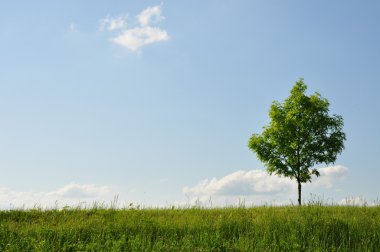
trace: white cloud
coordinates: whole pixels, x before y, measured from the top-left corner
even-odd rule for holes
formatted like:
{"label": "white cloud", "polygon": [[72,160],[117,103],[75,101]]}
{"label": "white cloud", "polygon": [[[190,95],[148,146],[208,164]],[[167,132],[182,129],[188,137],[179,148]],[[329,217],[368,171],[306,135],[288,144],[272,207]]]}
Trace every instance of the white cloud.
{"label": "white cloud", "polygon": [[35,206],[50,207],[63,206],[67,205],[76,206],[81,202],[85,202],[88,204],[95,202],[106,202],[110,201],[118,194],[111,187],[71,183],[56,190],[48,192],[20,192],[11,190],[7,188],[0,188],[0,209],[6,209],[12,207],[20,208],[21,207],[30,208]]}
{"label": "white cloud", "polygon": [[315,187],[319,187],[330,188],[333,186],[336,181],[344,179],[346,177],[348,169],[346,167],[339,165],[335,166],[332,166],[318,169],[320,173],[320,177],[316,178],[314,177],[313,181],[310,185]]}
{"label": "white cloud", "polygon": [[105,18],[100,20],[99,23],[99,30],[101,30],[101,31],[105,29],[109,31],[112,31],[121,29],[126,28],[127,24],[126,19],[127,21],[127,15],[123,15],[118,17],[113,18],[108,16]]}
{"label": "white cloud", "polygon": [[126,16],[122,16],[115,18],[109,17],[109,16],[101,20],[99,28],[101,31],[106,30],[110,32],[118,30],[118,34],[112,36],[109,40],[116,44],[126,48],[133,52],[139,52],[142,47],[151,44],[158,42],[170,40],[170,37],[167,31],[159,27],[154,27],[150,25],[153,23],[157,23],[163,20],[165,18],[162,14],[162,4],[155,6],[146,8],[136,17],[138,25],[133,27],[127,27]]}
{"label": "white cloud", "polygon": [[137,15],[138,22],[139,22],[141,26],[146,26],[150,25],[150,23],[154,22],[154,23],[162,21],[165,17],[162,14],[162,3],[161,5],[150,7],[148,7],[142,11],[139,15]]}
{"label": "white cloud", "polygon": [[348,197],[338,201],[339,206],[340,205],[349,206],[378,206],[380,202],[378,200],[374,201],[369,201],[365,199],[362,197]]}
{"label": "white cloud", "polygon": [[94,198],[106,196],[112,191],[110,187],[104,186],[87,185],[75,184],[69,184],[55,191],[51,192],[46,195],[51,196],[55,196],[69,198]]}
{"label": "white cloud", "polygon": [[116,37],[110,40],[115,43],[125,47],[135,52],[139,50],[142,46],[154,43],[156,42],[169,40],[169,36],[166,31],[159,28],[147,27],[137,27],[139,28],[128,29]]}
{"label": "white cloud", "polygon": [[[247,204],[259,204],[273,202],[277,204],[290,203],[290,200],[296,200],[297,190],[297,186],[296,182],[287,178],[274,175],[270,175],[264,170],[252,170],[248,171],[238,171],[227,175],[219,179],[215,178],[201,181],[196,185],[192,187],[184,187],[182,191],[188,198],[191,203],[197,202],[206,203],[211,200],[215,205],[232,204],[244,199]],[[311,185],[315,188],[330,188],[336,181],[344,178],[347,172],[347,168],[342,166],[333,166],[319,169],[321,176],[317,178],[313,178]]]}
{"label": "white cloud", "polygon": [[253,170],[249,171],[238,171],[219,179],[214,178],[210,180],[207,179],[202,181],[195,186],[190,188],[185,186],[182,191],[186,194],[203,195],[201,194],[214,195],[231,195],[244,196],[256,193],[281,192],[287,192],[295,188],[294,182],[287,178],[268,175],[266,171],[262,170]]}

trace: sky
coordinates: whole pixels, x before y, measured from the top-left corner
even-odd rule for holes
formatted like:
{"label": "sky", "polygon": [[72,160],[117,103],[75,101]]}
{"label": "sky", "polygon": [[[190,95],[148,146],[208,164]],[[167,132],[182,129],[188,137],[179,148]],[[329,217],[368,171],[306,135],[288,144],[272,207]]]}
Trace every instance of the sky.
{"label": "sky", "polygon": [[376,1],[304,1],[298,0],[276,1],[253,0],[165,1],[144,0],[74,1],[14,1],[2,2],[0,10],[0,173],[0,208],[31,207],[54,207],[102,202],[108,204],[117,198],[120,205],[134,204],[149,207],[184,206],[198,204],[205,206],[281,204],[294,204],[297,199],[296,181],[267,175],[264,164],[247,147],[250,136],[261,131],[269,121],[268,110],[273,100],[283,101],[296,81],[302,77],[308,86],[307,94],[318,92],[330,101],[330,113],[344,116],[345,149],[334,164],[317,166],[322,175],[303,187],[303,195],[306,202],[317,199],[327,203],[363,202],[369,204],[379,203],[379,178],[380,106],[378,101],[380,72],[380,3]]}

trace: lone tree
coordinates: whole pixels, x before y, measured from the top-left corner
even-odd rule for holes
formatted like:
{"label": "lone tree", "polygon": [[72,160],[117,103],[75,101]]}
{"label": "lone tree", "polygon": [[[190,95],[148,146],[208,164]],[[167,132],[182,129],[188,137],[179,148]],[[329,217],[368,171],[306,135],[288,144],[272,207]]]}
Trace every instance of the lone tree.
{"label": "lone tree", "polygon": [[268,126],[263,127],[263,134],[253,134],[250,139],[248,146],[265,165],[269,174],[275,174],[297,180],[298,186],[298,204],[301,205],[301,183],[311,182],[311,175],[320,176],[318,170],[313,167],[317,164],[325,163],[327,165],[335,162],[338,154],[340,154],[344,148],[345,133],[342,132],[343,124],[343,118],[338,115],[329,116],[329,102],[317,92],[310,96],[304,95],[307,87],[301,78],[293,87],[288,98],[282,104],[275,100],[270,107],[269,115],[271,120]]}

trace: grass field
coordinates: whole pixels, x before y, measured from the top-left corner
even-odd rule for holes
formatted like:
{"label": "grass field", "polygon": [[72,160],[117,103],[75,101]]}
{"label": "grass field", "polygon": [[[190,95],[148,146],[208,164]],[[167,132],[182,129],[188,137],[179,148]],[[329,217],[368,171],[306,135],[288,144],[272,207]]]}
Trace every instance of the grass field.
{"label": "grass field", "polygon": [[97,208],[87,209],[39,210],[20,210],[0,211],[0,251],[380,251],[380,207],[334,206],[311,205],[299,207],[295,206],[269,207],[204,209],[200,208],[176,209],[126,209],[122,210]]}

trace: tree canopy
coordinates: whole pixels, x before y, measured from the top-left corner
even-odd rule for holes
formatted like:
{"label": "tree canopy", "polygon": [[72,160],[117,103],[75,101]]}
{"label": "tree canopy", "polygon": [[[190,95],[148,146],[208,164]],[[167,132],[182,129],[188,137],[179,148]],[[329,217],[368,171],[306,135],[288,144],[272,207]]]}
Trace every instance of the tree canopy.
{"label": "tree canopy", "polygon": [[260,134],[253,134],[249,141],[248,147],[257,155],[258,159],[264,163],[269,173],[288,177],[297,181],[298,185],[298,202],[301,206],[301,183],[311,182],[312,175],[320,176],[318,170],[314,168],[315,165],[323,163],[327,165],[335,162],[338,156],[344,148],[345,133],[342,131],[343,127],[343,118],[338,115],[329,116],[329,101],[316,92],[308,97],[305,93],[307,86],[301,78],[293,87],[288,98],[282,103],[275,101],[271,105],[269,113],[270,121],[269,125],[263,127],[263,132]]}

